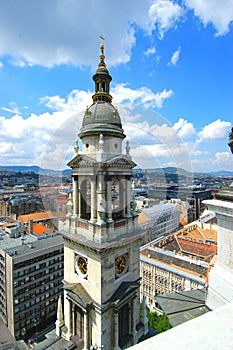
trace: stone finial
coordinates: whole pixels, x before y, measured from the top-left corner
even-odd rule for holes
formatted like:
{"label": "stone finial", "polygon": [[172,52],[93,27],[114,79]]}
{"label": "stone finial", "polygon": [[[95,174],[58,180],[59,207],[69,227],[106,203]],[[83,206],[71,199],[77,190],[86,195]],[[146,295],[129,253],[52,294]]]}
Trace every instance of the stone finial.
{"label": "stone finial", "polygon": [[230,133],[229,134],[229,139],[228,146],[230,147],[232,154],[233,152],[233,128],[232,128]]}
{"label": "stone finial", "polygon": [[76,155],[78,155],[79,151],[78,139],[77,141],[76,139],[74,148],[75,154]]}
{"label": "stone finial", "polygon": [[67,204],[67,212],[68,214],[72,214],[73,210],[73,206],[72,193],[70,192]]}
{"label": "stone finial", "polygon": [[62,308],[62,296],[60,295],[58,299],[57,315],[57,319],[55,323],[56,325],[56,335],[60,337],[61,335],[61,328],[64,324]]}
{"label": "stone finial", "polygon": [[104,141],[103,134],[101,134],[99,135],[98,148],[98,152],[96,158],[97,161],[100,162],[104,162],[105,160],[104,145]]}
{"label": "stone finial", "polygon": [[99,149],[100,153],[103,153],[104,149],[104,145],[103,134],[100,134],[99,139]]}
{"label": "stone finial", "polygon": [[126,144],[126,156],[131,159],[130,150],[129,142],[127,139]]}

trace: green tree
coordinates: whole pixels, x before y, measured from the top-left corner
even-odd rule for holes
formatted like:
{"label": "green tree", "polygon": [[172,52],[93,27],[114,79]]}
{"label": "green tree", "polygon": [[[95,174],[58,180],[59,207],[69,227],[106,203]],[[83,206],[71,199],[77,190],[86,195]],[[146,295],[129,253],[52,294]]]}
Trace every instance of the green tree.
{"label": "green tree", "polygon": [[155,329],[157,333],[161,333],[171,328],[172,328],[170,324],[169,320],[165,313],[161,314],[163,315],[159,315],[155,312],[151,312],[147,307],[147,312],[148,322],[149,326]]}

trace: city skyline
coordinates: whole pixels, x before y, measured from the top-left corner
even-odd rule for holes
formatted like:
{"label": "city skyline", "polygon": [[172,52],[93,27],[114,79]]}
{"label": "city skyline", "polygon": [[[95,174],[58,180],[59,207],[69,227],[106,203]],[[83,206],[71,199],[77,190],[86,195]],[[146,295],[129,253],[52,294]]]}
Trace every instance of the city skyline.
{"label": "city skyline", "polygon": [[74,144],[80,128],[86,106],[91,104],[95,86],[91,76],[95,73],[99,59],[100,35],[104,35],[106,63],[112,77],[111,92],[113,104],[118,107],[125,132],[130,143],[132,157],[141,168],[176,166],[189,170],[205,172],[223,170],[233,171],[232,157],[227,142],[232,123],[232,63],[233,53],[232,42],[233,0],[226,0],[223,7],[221,0],[209,2],[192,0],[172,1],[168,0],[134,1],[131,7],[130,2],[98,1],[85,2],[68,0],[62,2],[58,0],[34,2],[22,0],[16,2],[0,0],[1,7],[0,20],[0,77],[2,83],[0,87],[0,118],[1,130],[0,165],[38,165],[46,168],[63,169],[68,160],[72,158]]}

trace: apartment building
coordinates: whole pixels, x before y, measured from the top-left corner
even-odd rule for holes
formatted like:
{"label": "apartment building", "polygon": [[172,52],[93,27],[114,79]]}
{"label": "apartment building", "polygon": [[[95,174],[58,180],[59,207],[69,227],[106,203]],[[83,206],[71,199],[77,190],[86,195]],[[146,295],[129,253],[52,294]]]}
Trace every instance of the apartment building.
{"label": "apartment building", "polygon": [[175,204],[166,202],[162,202],[157,205],[154,205],[144,208],[142,212],[139,213],[139,219],[138,221],[140,226],[145,232],[143,236],[143,244],[147,243],[153,240],[158,237],[162,236],[166,236],[172,233],[172,232],[176,232],[179,228],[180,222],[179,224],[180,219],[179,218],[180,214],[179,210]]}
{"label": "apartment building", "polygon": [[27,338],[32,334],[55,322],[57,309],[57,300],[62,288],[63,270],[63,241],[61,235],[47,232],[43,235],[38,236],[31,234],[24,235],[22,231],[22,224],[19,224],[15,227],[1,232],[0,239],[0,316],[12,334],[16,339]]}
{"label": "apartment building", "polygon": [[185,291],[202,288],[207,284],[209,271],[213,264],[217,251],[217,232],[213,229],[209,229],[209,224],[205,229],[201,223],[199,228],[197,223],[166,237],[159,238],[142,247],[140,253],[140,272],[142,280],[141,283],[141,298],[146,297],[148,307],[153,311],[157,310],[157,304],[155,298],[156,295]]}

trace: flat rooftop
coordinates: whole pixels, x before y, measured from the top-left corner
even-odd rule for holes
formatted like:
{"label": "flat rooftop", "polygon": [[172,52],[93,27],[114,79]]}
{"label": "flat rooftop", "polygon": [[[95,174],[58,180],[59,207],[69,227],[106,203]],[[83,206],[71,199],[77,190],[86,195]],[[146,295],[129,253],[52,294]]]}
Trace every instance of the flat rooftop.
{"label": "flat rooftop", "polygon": [[[0,249],[4,251],[10,255],[17,257],[24,255],[30,254],[33,252],[41,250],[53,245],[61,244],[63,241],[62,237],[60,234],[56,234],[52,234],[47,236],[39,237],[36,236],[31,234],[27,234],[23,236],[24,238],[24,244],[22,244],[22,239],[21,237],[15,238],[10,238],[8,234],[1,234],[0,247]],[[15,251],[17,251],[16,253],[15,255]]]}
{"label": "flat rooftop", "polygon": [[153,349],[194,350],[214,350],[218,349],[225,350],[232,350],[233,346],[233,303],[230,303],[213,311],[208,312],[203,315],[182,324],[167,331],[150,338],[138,344],[128,348],[128,350],[149,350]]}

